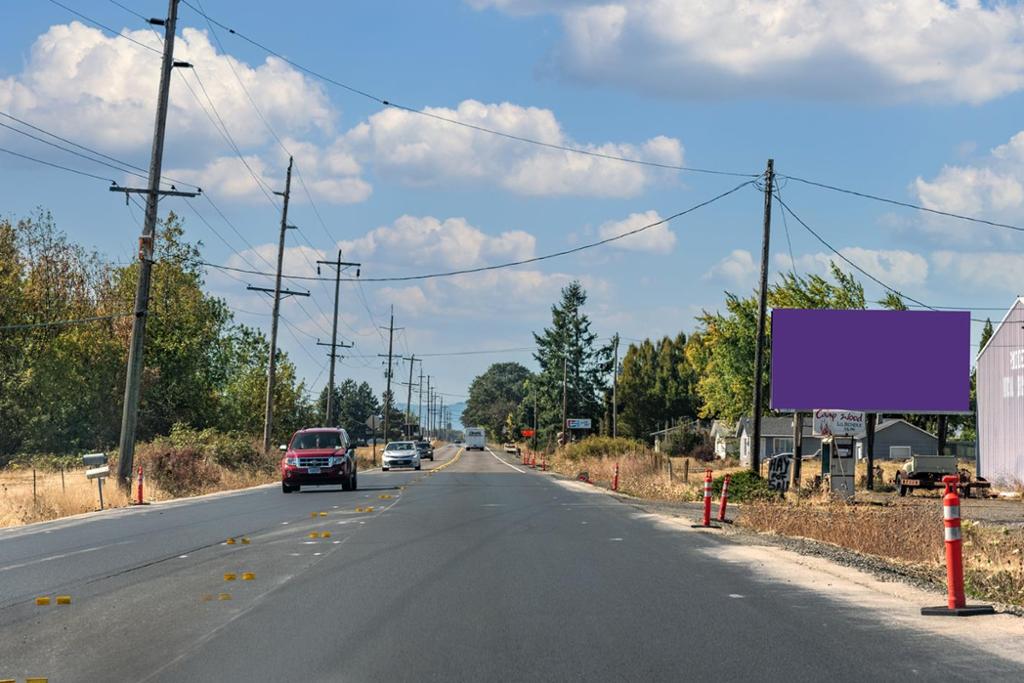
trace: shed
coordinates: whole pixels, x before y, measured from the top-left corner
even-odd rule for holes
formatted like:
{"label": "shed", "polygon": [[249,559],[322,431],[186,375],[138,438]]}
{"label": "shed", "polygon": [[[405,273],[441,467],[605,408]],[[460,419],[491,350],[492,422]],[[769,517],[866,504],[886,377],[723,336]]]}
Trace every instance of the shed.
{"label": "shed", "polygon": [[1024,297],[1018,297],[977,356],[977,422],[978,444],[977,463],[978,475],[995,482],[1007,483],[1024,481]]}
{"label": "shed", "polygon": [[[905,459],[908,447],[911,454],[930,455],[938,453],[938,440],[936,436],[902,419],[890,419],[879,423],[875,428],[874,455],[875,460],[900,459]],[[858,445],[858,453],[862,452],[862,446]]]}

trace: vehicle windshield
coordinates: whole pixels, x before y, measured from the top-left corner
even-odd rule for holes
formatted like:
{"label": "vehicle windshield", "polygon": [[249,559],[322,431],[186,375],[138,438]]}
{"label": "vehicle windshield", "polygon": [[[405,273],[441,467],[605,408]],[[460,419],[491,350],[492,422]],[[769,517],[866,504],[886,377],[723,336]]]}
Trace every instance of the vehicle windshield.
{"label": "vehicle windshield", "polygon": [[413,442],[392,442],[386,446],[385,450],[392,451],[398,451],[413,450],[415,447]]}
{"label": "vehicle windshield", "polygon": [[325,431],[323,432],[308,432],[302,433],[296,436],[291,445],[291,449],[296,451],[334,448],[338,448],[342,446],[341,436],[339,432]]}

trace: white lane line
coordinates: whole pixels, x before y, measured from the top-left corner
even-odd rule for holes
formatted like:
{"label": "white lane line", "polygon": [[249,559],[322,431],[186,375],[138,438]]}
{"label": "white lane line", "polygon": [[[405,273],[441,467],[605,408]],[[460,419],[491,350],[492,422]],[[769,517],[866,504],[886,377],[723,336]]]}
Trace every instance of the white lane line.
{"label": "white lane line", "polygon": [[66,553],[59,554],[21,563],[0,567],[0,571],[5,571],[24,567],[49,561],[66,558],[77,555],[96,551],[105,548],[127,544],[134,542],[126,540],[107,545],[93,547]]}
{"label": "white lane line", "polygon": [[511,468],[520,473],[524,473],[524,471],[505,461],[498,456],[487,446],[487,451],[500,462],[505,465]]}
{"label": "white lane line", "polygon": [[728,595],[729,598],[738,599],[744,598],[744,596],[740,594],[734,594],[734,593]]}

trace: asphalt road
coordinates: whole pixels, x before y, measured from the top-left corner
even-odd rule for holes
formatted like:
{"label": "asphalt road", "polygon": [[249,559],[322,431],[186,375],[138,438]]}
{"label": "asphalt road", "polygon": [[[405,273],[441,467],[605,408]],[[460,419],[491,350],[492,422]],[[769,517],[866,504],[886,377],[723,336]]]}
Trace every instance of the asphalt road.
{"label": "asphalt road", "polygon": [[[747,568],[715,559],[706,549],[731,541],[705,534],[675,532],[656,525],[609,496],[567,489],[541,473],[520,469],[489,452],[460,453],[450,447],[438,453],[438,472],[362,472],[359,492],[332,490],[286,495],[271,487],[0,532],[0,677],[46,676],[51,681],[546,681],[819,680],[846,681],[918,679],[1021,680],[1021,666],[975,653],[957,641],[893,626],[885,616],[753,574]],[[35,606],[36,595],[71,594],[71,605]],[[251,544],[224,545],[225,538],[245,535]],[[308,533],[328,530],[331,537],[310,539]],[[225,572],[237,573],[239,581],[224,581]],[[242,572],[254,572],[254,580],[240,581]]]}

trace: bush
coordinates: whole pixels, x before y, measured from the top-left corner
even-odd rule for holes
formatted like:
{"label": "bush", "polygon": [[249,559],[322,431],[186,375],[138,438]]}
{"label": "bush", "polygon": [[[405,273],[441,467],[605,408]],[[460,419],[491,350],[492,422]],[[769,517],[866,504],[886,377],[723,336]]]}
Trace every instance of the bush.
{"label": "bush", "polygon": [[696,447],[689,453],[689,457],[692,457],[702,462],[711,462],[715,460],[716,456],[713,447],[705,442]]}
{"label": "bush", "polygon": [[227,469],[235,470],[244,469],[272,470],[276,464],[276,456],[265,456],[255,442],[254,437],[238,432],[223,432],[212,429],[196,430],[178,422],[172,428],[169,438],[170,443],[177,448],[191,448],[200,452],[207,460]]}
{"label": "bush", "polygon": [[[757,500],[764,500],[779,497],[776,492],[770,489],[766,480],[756,475],[751,470],[744,470],[731,475],[728,493],[729,502],[747,502]],[[715,497],[720,496],[724,475],[714,479],[712,484]]]}
{"label": "bush", "polygon": [[676,430],[668,434],[663,447],[668,454],[678,457],[689,455],[700,446],[706,443],[705,435],[699,431],[687,430]]}
{"label": "bush", "polygon": [[200,450],[191,446],[178,447],[169,439],[162,439],[141,446],[137,455],[137,462],[142,464],[147,477],[151,478],[161,489],[174,496],[185,495],[199,492],[218,483],[220,478],[219,470],[207,461]]}
{"label": "bush", "polygon": [[593,436],[569,445],[565,448],[565,456],[572,460],[580,460],[590,458],[605,458],[611,456],[619,456],[626,453],[640,451],[645,447],[641,442],[623,437],[609,437]]}

